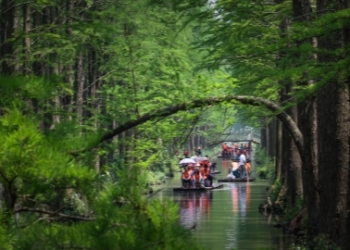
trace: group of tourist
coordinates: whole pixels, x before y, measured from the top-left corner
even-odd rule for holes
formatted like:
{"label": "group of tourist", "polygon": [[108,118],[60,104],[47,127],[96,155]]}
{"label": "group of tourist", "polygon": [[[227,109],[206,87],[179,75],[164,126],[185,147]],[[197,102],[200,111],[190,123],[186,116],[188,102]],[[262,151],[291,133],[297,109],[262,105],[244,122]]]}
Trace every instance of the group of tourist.
{"label": "group of tourist", "polygon": [[213,182],[213,178],[211,174],[211,162],[208,160],[204,160],[199,163],[195,164],[196,163],[190,163],[185,166],[181,176],[181,179],[183,188],[196,188],[211,187]]}
{"label": "group of tourist", "polygon": [[231,168],[227,178],[235,179],[236,178],[245,178],[250,176],[251,172],[251,162],[248,158],[247,160],[247,151],[245,150],[237,150],[237,157],[232,159]]}
{"label": "group of tourist", "polygon": [[224,142],[222,145],[222,150],[221,152],[222,158],[227,159],[236,158],[238,154],[236,153],[240,150],[245,150],[248,157],[248,154],[249,156],[251,150],[250,145],[251,144],[241,144],[241,146],[235,143],[231,143],[231,145],[227,144],[229,143]]}

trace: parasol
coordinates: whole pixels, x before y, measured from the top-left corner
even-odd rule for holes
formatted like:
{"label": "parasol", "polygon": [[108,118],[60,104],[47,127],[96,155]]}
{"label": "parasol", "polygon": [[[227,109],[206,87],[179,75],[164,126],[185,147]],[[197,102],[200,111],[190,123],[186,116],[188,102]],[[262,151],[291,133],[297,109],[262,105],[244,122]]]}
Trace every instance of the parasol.
{"label": "parasol", "polygon": [[194,159],[190,158],[186,158],[182,159],[179,163],[179,164],[183,164],[196,163],[196,161]]}

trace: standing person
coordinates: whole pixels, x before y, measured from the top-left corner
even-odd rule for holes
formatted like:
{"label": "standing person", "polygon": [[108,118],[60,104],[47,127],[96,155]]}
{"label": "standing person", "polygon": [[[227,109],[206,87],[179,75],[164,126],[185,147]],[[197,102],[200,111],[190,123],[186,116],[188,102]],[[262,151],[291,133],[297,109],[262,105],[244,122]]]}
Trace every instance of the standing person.
{"label": "standing person", "polygon": [[185,158],[189,158],[189,151],[187,150],[184,151],[184,156]]}
{"label": "standing person", "polygon": [[247,151],[243,150],[239,157],[239,161],[240,175],[241,178],[245,178],[247,174],[246,171],[246,166],[245,168],[246,160],[246,152]]}
{"label": "standing person", "polygon": [[222,146],[222,154],[223,158],[227,158],[228,154],[228,145],[225,143],[223,143]]}
{"label": "standing person", "polygon": [[241,151],[238,149],[236,152],[236,156],[237,157],[233,158],[239,161],[240,155],[241,155]]}
{"label": "standing person", "polygon": [[201,156],[202,154],[201,147],[199,146],[196,150],[195,148],[195,152],[197,156]]}

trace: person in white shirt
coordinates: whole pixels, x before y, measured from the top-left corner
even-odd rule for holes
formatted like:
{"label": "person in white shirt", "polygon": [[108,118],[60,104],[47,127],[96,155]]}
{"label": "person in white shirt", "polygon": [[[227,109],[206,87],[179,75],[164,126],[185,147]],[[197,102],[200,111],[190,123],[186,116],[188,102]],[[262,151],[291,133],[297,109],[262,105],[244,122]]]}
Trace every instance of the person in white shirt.
{"label": "person in white shirt", "polygon": [[239,159],[240,176],[240,178],[245,178],[247,174],[246,171],[246,166],[245,168],[246,160],[246,150],[242,150],[244,151],[240,154]]}

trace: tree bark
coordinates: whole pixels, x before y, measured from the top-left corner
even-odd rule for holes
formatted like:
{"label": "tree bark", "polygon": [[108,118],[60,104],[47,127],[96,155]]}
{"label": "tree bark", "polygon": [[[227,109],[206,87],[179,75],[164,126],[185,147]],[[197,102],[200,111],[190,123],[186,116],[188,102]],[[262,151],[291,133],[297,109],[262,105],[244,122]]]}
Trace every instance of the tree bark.
{"label": "tree bark", "polygon": [[31,45],[30,33],[31,31],[31,3],[25,3],[23,6],[23,19],[24,35],[24,39],[23,43],[24,45],[24,49],[23,54],[24,52],[23,72],[24,75],[28,75],[32,73],[30,53]]}
{"label": "tree bark", "polygon": [[84,59],[84,55],[82,51],[79,54],[77,59],[76,72],[75,90],[76,96],[75,100],[76,106],[76,110],[77,118],[79,122],[80,126],[83,122],[84,108],[84,92],[85,80],[86,76],[85,74]]}
{"label": "tree bark", "polygon": [[[312,238],[313,236],[318,234],[319,201],[318,186],[318,162],[317,139],[317,129],[316,100],[314,96],[311,96],[306,98],[303,102],[298,105],[299,113],[298,111],[299,126],[304,136],[305,151],[304,158],[304,163],[302,172],[302,176],[304,192],[304,204],[306,205],[309,219],[308,228],[308,236]],[[293,0],[293,13],[295,18],[295,22],[311,21],[312,8],[309,0]],[[299,82],[299,85],[305,86],[314,84],[313,80],[312,81]],[[315,39],[309,39],[311,40],[305,42],[312,44],[316,47]],[[309,60],[316,60],[316,55],[313,55]],[[307,80],[307,72],[306,71],[304,75]],[[301,52],[300,57],[305,56]],[[302,43],[296,45],[301,47]]]}
{"label": "tree bark", "polygon": [[13,47],[13,42],[9,41],[13,36],[14,30],[14,26],[15,0],[1,0],[1,9],[0,18],[1,16],[0,29],[0,56],[2,60],[1,67],[1,73],[4,75],[12,75],[14,72],[14,67],[7,60],[14,54]]}
{"label": "tree bark", "polygon": [[276,147],[275,174],[275,179],[280,180],[282,179],[282,172],[283,152],[282,133],[282,124],[281,122],[277,120],[276,123]]}
{"label": "tree bark", "polygon": [[[350,154],[349,145],[350,124],[349,91],[349,76],[341,78],[341,74],[337,74],[337,78],[333,78],[327,85],[318,92],[317,114],[319,129],[318,128],[319,148],[319,172],[320,194],[320,233],[327,235],[343,249],[348,249],[349,239],[347,229],[347,225],[349,225],[348,201],[349,191],[349,158]],[[332,51],[343,50],[349,42],[348,28],[329,33],[319,38],[318,43],[320,51]],[[331,10],[335,11],[344,9],[350,6],[349,1],[317,0],[317,12],[321,15]],[[333,54],[319,54],[317,59],[321,62],[330,63],[343,59],[347,56],[345,52],[337,57]]]}

